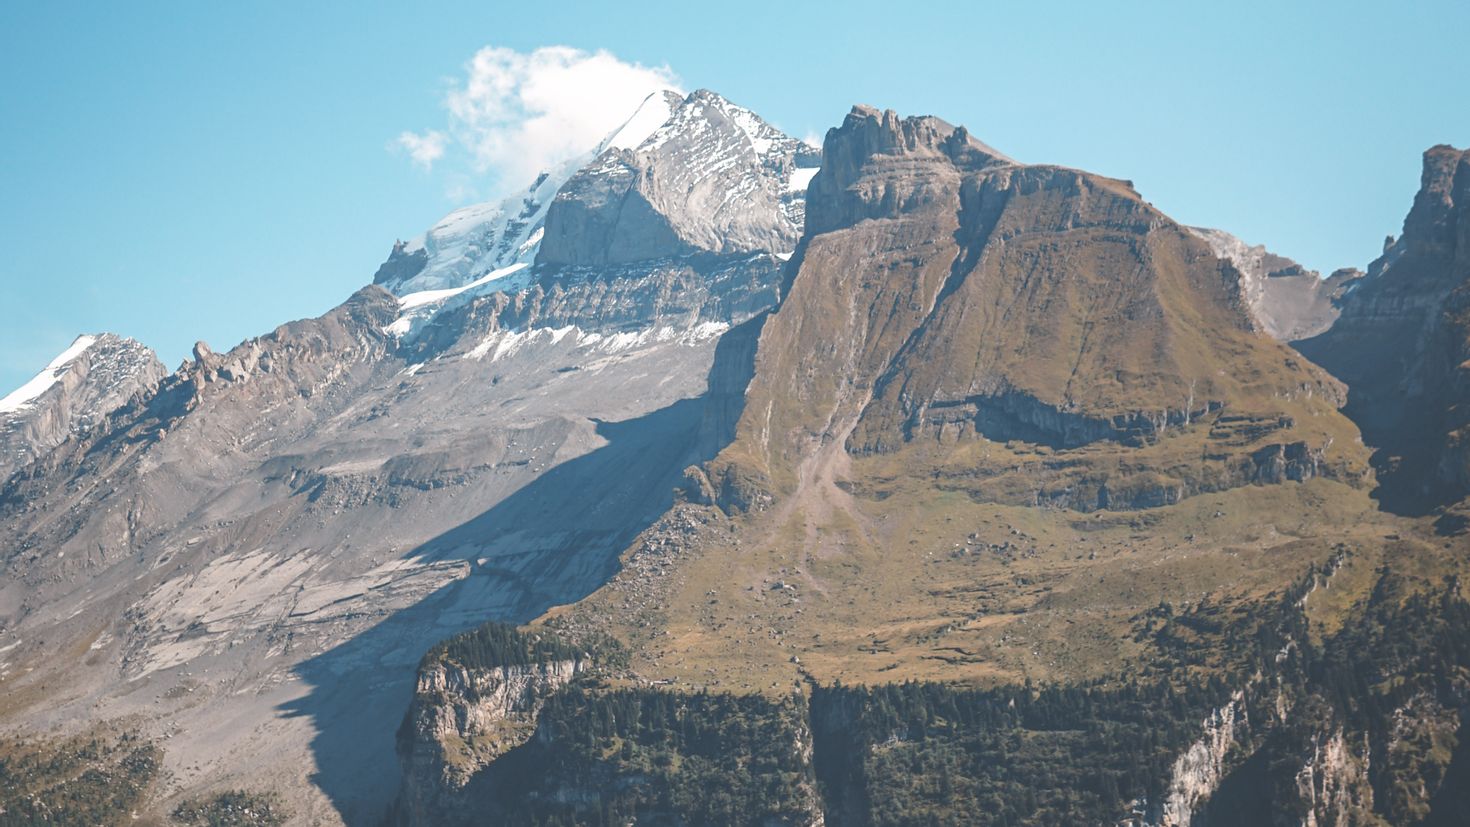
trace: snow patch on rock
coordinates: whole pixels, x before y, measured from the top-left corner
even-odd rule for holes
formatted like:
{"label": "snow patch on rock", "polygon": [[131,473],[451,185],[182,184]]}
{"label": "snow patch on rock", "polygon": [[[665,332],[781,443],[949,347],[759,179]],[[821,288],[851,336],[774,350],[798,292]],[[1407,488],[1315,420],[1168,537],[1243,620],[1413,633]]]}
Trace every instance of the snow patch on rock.
{"label": "snow patch on rock", "polygon": [[11,413],[29,406],[41,395],[58,381],[67,365],[79,356],[98,340],[94,335],[81,335],[76,338],[69,347],[51,361],[46,367],[30,380],[0,400],[0,413]]}
{"label": "snow patch on rock", "polygon": [[624,331],[608,334],[586,331],[574,325],[557,328],[543,327],[524,330],[497,330],[488,335],[473,348],[463,354],[462,359],[478,361],[487,359],[493,363],[510,356],[531,345],[557,345],[566,339],[571,349],[585,351],[590,355],[609,355],[635,351],[656,345],[671,344],[686,346],[698,345],[720,337],[730,328],[725,322],[704,321],[682,328],[666,325],[654,326],[634,331]]}

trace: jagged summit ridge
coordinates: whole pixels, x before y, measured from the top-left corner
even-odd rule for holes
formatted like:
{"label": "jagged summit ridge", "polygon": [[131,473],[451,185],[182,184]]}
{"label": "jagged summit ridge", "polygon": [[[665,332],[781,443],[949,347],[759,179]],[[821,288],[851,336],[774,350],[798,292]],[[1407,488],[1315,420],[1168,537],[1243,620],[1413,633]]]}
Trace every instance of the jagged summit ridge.
{"label": "jagged summit ridge", "polygon": [[[822,170],[812,181],[807,210],[807,234],[814,235],[867,218],[891,217],[941,197],[954,180],[953,171],[961,167],[976,169],[1016,164],[1013,160],[972,137],[967,130],[932,116],[899,117],[893,110],[882,111],[859,104],[850,111],[841,126],[829,130],[824,141]],[[951,164],[933,163],[937,158],[948,158]],[[887,188],[901,178],[901,186]]]}

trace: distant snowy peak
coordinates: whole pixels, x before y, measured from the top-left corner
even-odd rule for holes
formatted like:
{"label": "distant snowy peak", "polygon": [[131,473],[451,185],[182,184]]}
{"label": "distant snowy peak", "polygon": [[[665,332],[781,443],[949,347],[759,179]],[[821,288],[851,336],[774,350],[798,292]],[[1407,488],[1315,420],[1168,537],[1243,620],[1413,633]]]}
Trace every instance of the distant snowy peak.
{"label": "distant snowy peak", "polygon": [[166,375],[166,370],[151,349],[131,339],[105,333],[79,336],[32,379],[0,399],[0,479],[8,468],[14,468],[60,443],[68,434],[95,426],[139,393],[152,389]]}
{"label": "distant snowy peak", "polygon": [[750,111],[704,89],[686,96],[666,89],[648,96],[628,120],[588,151],[539,176],[526,191],[502,201],[473,205],[452,212],[421,237],[396,244],[373,281],[399,296],[459,289],[473,284],[486,289],[512,289],[522,282],[486,278],[517,264],[592,264],[619,263],[704,251],[723,253],[787,252],[794,247],[804,221],[805,189],[818,169],[819,151],[780,132]]}
{"label": "distant snowy peak", "polygon": [[373,282],[401,296],[413,293],[458,288],[481,279],[484,275],[520,263],[532,263],[538,251],[548,207],[559,189],[584,166],[607,150],[625,150],[638,146],[666,121],[683,98],[677,93],[666,90],[650,94],[624,124],[587,151],[542,174],[527,189],[504,200],[467,206],[453,211],[422,236],[397,244],[376,274]]}
{"label": "distant snowy peak", "polygon": [[71,362],[81,355],[97,341],[98,337],[91,335],[80,335],[67,348],[31,379],[4,397],[0,399],[0,414],[11,414],[34,406],[37,399],[53,386],[66,373]]}
{"label": "distant snowy peak", "polygon": [[555,171],[543,173],[526,191],[498,203],[483,203],[460,208],[449,214],[426,233],[410,241],[398,243],[375,275],[374,282],[399,295],[422,291],[454,288],[476,279],[485,273],[519,262],[529,262],[535,257],[543,229],[546,210],[557,190],[581,163],[569,162]]}
{"label": "distant snowy peak", "polygon": [[53,387],[76,392],[79,384],[70,377],[84,378],[90,386],[89,392],[93,397],[107,396],[120,389],[129,388],[140,380],[144,383],[155,382],[165,374],[165,370],[151,349],[132,339],[109,333],[80,335],[31,380],[0,399],[0,416],[18,416],[46,404]]}

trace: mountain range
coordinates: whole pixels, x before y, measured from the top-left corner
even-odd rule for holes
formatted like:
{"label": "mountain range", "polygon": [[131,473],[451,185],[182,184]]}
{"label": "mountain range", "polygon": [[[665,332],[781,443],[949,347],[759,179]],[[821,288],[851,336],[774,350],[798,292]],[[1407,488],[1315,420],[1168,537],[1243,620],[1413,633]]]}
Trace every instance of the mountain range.
{"label": "mountain range", "polygon": [[505,200],[456,210],[420,237],[396,243],[370,283],[332,311],[216,352],[203,343],[171,374],[143,345],[111,334],[85,335],[0,405],[0,772],[0,822],[247,824],[1455,824],[1470,818],[1470,618],[1463,591],[1470,470],[1464,443],[1470,250],[1470,152],[1435,146],[1402,232],[1367,269],[1320,274],[1223,231],[1177,224],[1123,180],[1015,160],[945,121],[858,106],[815,149],[711,91],[654,93],[612,134]]}

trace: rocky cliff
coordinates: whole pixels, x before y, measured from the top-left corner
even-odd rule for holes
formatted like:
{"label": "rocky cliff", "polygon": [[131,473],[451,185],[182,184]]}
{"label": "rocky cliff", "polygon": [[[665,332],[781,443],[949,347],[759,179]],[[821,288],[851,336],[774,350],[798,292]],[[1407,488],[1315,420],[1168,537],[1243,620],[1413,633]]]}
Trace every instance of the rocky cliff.
{"label": "rocky cliff", "polygon": [[1420,513],[1470,494],[1470,457],[1465,448],[1466,361],[1470,356],[1470,323],[1465,315],[1470,296],[1470,152],[1439,145],[1425,152],[1420,188],[1399,236],[1369,268],[1368,274],[1341,298],[1341,317],[1325,332],[1297,344],[1299,350],[1341,379],[1349,388],[1347,411],[1373,448],[1385,504],[1397,510]]}
{"label": "rocky cliff", "polygon": [[985,689],[935,682],[846,686],[809,683],[794,693],[759,696],[693,692],[670,685],[631,687],[626,672],[583,672],[569,681],[573,661],[546,661],[509,670],[487,665],[467,673],[426,662],[403,737],[410,796],[441,795],[435,811],[400,803],[400,824],[459,824],[489,818],[524,824],[587,823],[609,818],[634,823],[893,825],[902,824],[1121,824],[1139,826],[1452,824],[1470,802],[1461,786],[1465,647],[1441,645],[1466,633],[1470,606],[1451,589],[1406,596],[1407,581],[1381,571],[1372,594],[1343,628],[1316,641],[1307,638],[1310,596],[1331,582],[1329,569],[1246,611],[1205,605],[1146,624],[1145,635],[1187,634],[1213,619],[1240,637],[1207,650],[1167,645],[1146,672],[1099,682]]}
{"label": "rocky cliff", "polygon": [[[815,827],[825,822],[812,771],[813,743],[801,692],[776,702],[751,697],[691,696],[665,689],[632,687],[616,650],[566,657],[574,648],[544,631],[532,638],[495,623],[437,646],[421,665],[413,703],[398,736],[405,779],[390,820],[399,825],[538,824],[605,822],[661,824],[740,824]],[[531,639],[545,650],[528,652]]]}
{"label": "rocky cliff", "polygon": [[420,669],[413,701],[399,735],[400,760],[405,772],[396,808],[396,817],[408,824],[447,824],[472,822],[474,810],[462,793],[474,775],[499,757],[527,742],[534,732],[539,711],[546,700],[591,664],[580,659],[478,669],[451,663],[430,664]]}

